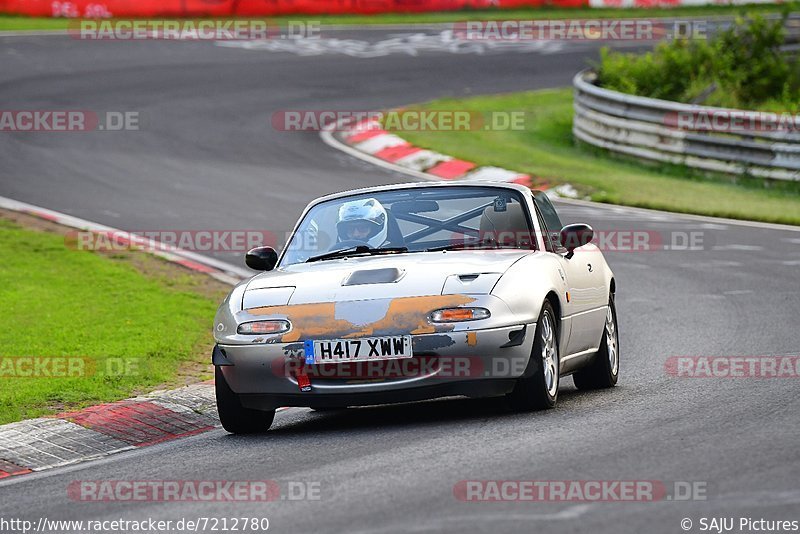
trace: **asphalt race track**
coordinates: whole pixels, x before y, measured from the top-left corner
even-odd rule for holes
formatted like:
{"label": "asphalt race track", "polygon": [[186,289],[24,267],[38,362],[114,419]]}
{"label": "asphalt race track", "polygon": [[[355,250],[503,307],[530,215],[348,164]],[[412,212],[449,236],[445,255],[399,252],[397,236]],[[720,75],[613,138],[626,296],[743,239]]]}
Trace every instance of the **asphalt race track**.
{"label": "asphalt race track", "polygon": [[[800,231],[715,222],[626,208],[561,204],[563,219],[586,222],[601,230],[649,230],[668,237],[700,232],[701,249],[605,253],[616,276],[622,357],[619,387],[607,392],[577,393],[570,378],[563,380],[557,409],[545,413],[507,414],[496,400],[449,400],[321,413],[299,408],[281,412],[268,435],[247,438],[218,431],[101,460],[0,482],[0,516],[59,519],[172,519],[206,517],[269,517],[272,532],[410,532],[433,531],[537,532],[681,532],[680,520],[715,516],[797,520],[800,507],[800,389],[796,378],[678,378],[664,370],[669,356],[798,355],[800,303]],[[247,49],[204,42],[89,42],[62,36],[0,37],[0,101],[5,109],[131,110],[140,112],[140,131],[71,133],[0,133],[0,195],[129,230],[161,228],[289,230],[303,206],[314,196],[355,187],[407,180],[326,147],[315,133],[279,132],[270,127],[270,114],[285,109],[376,109],[440,97],[565,86],[596,52],[594,46],[579,44],[525,49],[453,50],[435,40],[411,51],[409,43],[369,46],[411,31],[396,30],[341,31],[336,38],[368,42],[340,44],[313,51]],[[705,483],[707,500],[622,503],[525,503],[461,502],[454,497],[454,484],[472,480],[649,480]],[[135,480],[257,480],[319,483],[320,499],[267,503],[74,502],[66,494],[73,480]],[[241,264],[241,259],[220,252],[217,257]]]}

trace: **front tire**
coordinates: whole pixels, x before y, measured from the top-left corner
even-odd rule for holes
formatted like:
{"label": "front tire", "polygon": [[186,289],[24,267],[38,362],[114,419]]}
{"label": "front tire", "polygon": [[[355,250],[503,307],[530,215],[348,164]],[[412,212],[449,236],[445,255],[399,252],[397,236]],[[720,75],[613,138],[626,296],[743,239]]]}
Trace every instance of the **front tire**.
{"label": "front tire", "polygon": [[535,330],[535,337],[531,357],[525,372],[522,377],[518,379],[514,388],[506,397],[509,407],[515,411],[528,411],[553,408],[557,401],[559,383],[560,359],[558,340],[558,329],[554,311],[549,301],[545,300]]}
{"label": "front tire", "polygon": [[599,349],[592,363],[587,367],[573,374],[573,380],[576,387],[581,390],[603,389],[613,387],[617,384],[619,371],[619,348],[616,313],[613,293],[610,294],[607,315],[603,335]]}
{"label": "front tire", "polygon": [[226,431],[235,434],[249,434],[266,432],[270,427],[275,417],[275,410],[264,411],[244,408],[236,394],[232,391],[219,367],[215,367],[215,388],[217,408],[221,424]]}

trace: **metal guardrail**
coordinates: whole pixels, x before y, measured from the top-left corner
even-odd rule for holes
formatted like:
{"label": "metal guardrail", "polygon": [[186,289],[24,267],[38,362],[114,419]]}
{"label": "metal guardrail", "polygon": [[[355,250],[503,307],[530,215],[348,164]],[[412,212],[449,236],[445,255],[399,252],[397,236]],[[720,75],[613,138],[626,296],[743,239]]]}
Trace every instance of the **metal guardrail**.
{"label": "metal guardrail", "polygon": [[[702,170],[783,180],[800,180],[800,131],[786,127],[786,117],[775,114],[692,105],[625,94],[595,86],[596,74],[588,68],[574,76],[574,104],[573,133],[576,138],[591,145],[638,158],[681,165]],[[721,118],[733,119],[735,127],[721,128],[712,121]]]}

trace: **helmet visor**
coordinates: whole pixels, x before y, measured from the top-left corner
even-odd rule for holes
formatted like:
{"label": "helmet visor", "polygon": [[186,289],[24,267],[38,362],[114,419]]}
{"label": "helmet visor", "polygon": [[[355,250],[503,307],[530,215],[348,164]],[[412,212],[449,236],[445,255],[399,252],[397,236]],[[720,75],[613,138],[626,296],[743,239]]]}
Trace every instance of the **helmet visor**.
{"label": "helmet visor", "polygon": [[380,225],[373,221],[362,219],[357,219],[353,220],[338,222],[337,229],[340,240],[359,240],[366,241],[376,235],[381,229]]}

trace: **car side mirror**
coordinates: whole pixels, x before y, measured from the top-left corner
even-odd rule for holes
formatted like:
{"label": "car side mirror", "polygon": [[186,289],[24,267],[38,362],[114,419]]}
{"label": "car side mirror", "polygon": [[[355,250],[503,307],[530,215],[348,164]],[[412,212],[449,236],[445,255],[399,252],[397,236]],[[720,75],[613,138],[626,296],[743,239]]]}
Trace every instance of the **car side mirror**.
{"label": "car side mirror", "polygon": [[567,249],[569,257],[573,254],[574,250],[587,244],[594,238],[594,232],[592,227],[587,224],[581,223],[565,225],[561,230],[560,235],[561,244]]}
{"label": "car side mirror", "polygon": [[253,270],[264,271],[270,271],[274,268],[278,261],[278,254],[274,248],[267,246],[253,248],[247,252],[245,260],[247,266]]}

